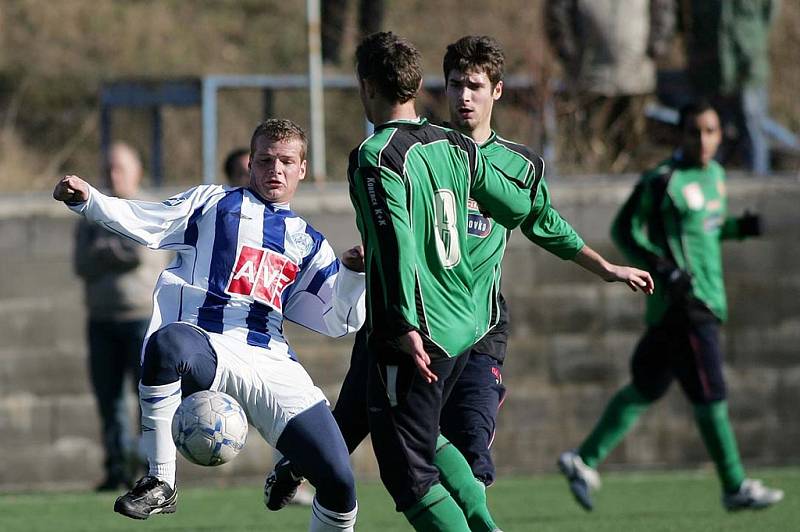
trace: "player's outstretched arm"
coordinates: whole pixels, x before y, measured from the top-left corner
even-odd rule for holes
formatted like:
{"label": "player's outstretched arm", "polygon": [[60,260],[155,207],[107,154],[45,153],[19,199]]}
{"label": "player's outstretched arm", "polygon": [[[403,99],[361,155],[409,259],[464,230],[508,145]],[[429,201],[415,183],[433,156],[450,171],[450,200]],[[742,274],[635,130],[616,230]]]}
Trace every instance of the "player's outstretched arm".
{"label": "player's outstretched arm", "polygon": [[633,291],[639,290],[647,294],[652,294],[654,289],[654,284],[651,275],[646,271],[631,267],[616,265],[607,261],[602,256],[587,245],[584,245],[573,259],[574,262],[590,272],[600,277],[607,282],[622,282],[629,286]]}
{"label": "player's outstretched arm", "polygon": [[54,188],[53,195],[55,200],[73,204],[88,201],[89,197],[89,186],[87,182],[79,177],[74,175],[68,175],[61,178]]}

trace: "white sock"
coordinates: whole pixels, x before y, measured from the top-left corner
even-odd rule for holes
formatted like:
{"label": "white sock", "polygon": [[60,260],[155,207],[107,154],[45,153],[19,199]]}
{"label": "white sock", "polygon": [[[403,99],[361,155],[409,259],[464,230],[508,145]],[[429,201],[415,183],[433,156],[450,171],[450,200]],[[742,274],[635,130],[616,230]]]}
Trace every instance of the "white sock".
{"label": "white sock", "polygon": [[353,532],[358,508],[357,504],[351,511],[344,513],[335,512],[322,507],[315,496],[312,505],[312,512],[309,532]]}
{"label": "white sock", "polygon": [[176,467],[176,448],[171,435],[171,426],[173,417],[181,402],[181,389],[180,380],[163,385],[153,386],[139,385],[140,403],[142,414],[142,447],[149,464],[149,474],[167,483],[171,487],[175,487]]}

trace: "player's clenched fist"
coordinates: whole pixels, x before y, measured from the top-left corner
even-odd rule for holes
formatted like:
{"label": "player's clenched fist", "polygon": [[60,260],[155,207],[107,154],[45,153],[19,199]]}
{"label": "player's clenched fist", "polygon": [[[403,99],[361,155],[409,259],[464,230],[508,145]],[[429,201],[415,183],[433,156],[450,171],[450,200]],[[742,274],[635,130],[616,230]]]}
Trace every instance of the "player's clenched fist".
{"label": "player's clenched fist", "polygon": [[363,245],[358,245],[349,249],[342,254],[341,261],[344,266],[353,271],[358,272],[365,272],[364,254]]}
{"label": "player's clenched fist", "polygon": [[54,199],[68,203],[79,203],[87,201],[89,197],[89,187],[88,183],[79,177],[74,175],[66,175],[56,185],[53,192]]}

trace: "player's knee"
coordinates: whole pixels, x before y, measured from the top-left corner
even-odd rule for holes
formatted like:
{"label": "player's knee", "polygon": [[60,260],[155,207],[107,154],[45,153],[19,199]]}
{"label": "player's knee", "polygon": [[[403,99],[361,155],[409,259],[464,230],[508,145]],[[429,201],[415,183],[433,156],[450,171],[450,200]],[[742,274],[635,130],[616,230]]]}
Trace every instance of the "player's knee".
{"label": "player's knee", "polygon": [[719,389],[703,390],[693,394],[689,397],[691,403],[696,406],[706,406],[717,402],[726,400],[725,388]]}
{"label": "player's knee", "polygon": [[162,385],[180,379],[183,369],[189,362],[190,352],[187,348],[187,340],[191,339],[196,335],[202,334],[189,325],[178,323],[172,323],[152,333],[144,349],[141,380],[144,385]]}
{"label": "player's knee", "polygon": [[344,461],[341,463],[331,464],[328,474],[318,478],[315,487],[317,491],[317,498],[324,507],[339,512],[346,512],[352,510],[355,505],[356,496],[354,475],[348,461]]}
{"label": "player's knee", "polygon": [[639,403],[651,403],[660,399],[665,395],[669,388],[669,385],[653,385],[647,386],[639,385],[635,382],[633,382],[629,389],[632,401]]}

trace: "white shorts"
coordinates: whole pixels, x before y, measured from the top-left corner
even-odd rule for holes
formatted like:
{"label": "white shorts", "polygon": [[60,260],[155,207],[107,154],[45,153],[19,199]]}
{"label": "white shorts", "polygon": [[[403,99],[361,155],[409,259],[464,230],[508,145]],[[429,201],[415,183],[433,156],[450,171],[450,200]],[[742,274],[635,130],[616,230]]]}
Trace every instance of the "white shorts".
{"label": "white shorts", "polygon": [[210,389],[228,394],[235,398],[243,408],[250,424],[256,428],[267,442],[274,447],[289,420],[304,411],[322,401],[328,402],[322,391],[314,385],[311,378],[301,364],[291,359],[285,354],[277,354],[267,349],[249,345],[237,339],[217,333],[206,332],[217,357],[217,370]]}

